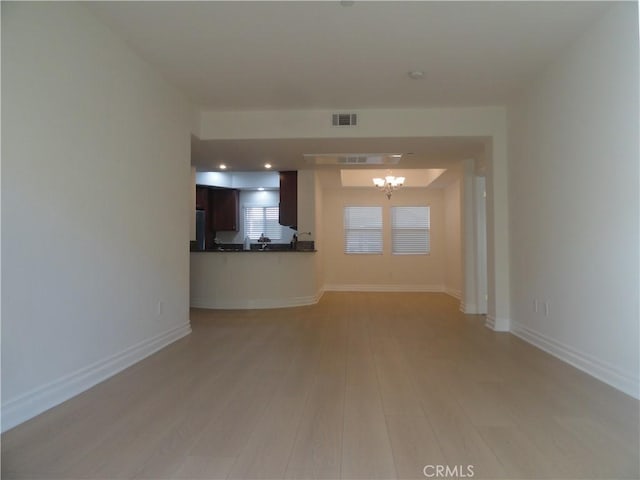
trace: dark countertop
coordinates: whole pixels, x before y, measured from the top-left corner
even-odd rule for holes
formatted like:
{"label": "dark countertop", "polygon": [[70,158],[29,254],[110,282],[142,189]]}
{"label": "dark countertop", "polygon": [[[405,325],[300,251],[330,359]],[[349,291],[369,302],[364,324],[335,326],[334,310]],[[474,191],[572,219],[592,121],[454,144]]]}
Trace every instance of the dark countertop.
{"label": "dark countertop", "polygon": [[303,253],[316,252],[314,242],[310,241],[302,242],[302,241],[298,243],[298,249],[292,249],[290,244],[284,244],[272,243],[268,244],[266,249],[262,250],[260,245],[252,244],[250,250],[244,250],[242,244],[222,244],[216,247],[203,250],[195,248],[193,244],[191,246],[190,252],[219,253],[253,253],[257,252],[266,253]]}
{"label": "dark countertop", "polygon": [[191,249],[190,252],[193,253],[313,253],[318,251],[316,250],[303,250],[281,249],[272,249],[260,250],[256,249],[248,250],[221,249],[211,249],[203,250]]}

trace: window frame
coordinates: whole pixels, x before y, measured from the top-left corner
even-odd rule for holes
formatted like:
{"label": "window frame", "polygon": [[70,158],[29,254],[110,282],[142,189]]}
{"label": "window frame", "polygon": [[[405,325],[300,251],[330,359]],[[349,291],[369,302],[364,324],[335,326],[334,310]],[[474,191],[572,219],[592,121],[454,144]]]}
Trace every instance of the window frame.
{"label": "window frame", "polygon": [[[383,207],[378,205],[343,205],[343,253],[347,255],[383,255],[384,251],[384,216]],[[358,227],[348,223],[348,209],[376,209],[379,218],[375,219],[379,222],[379,226],[372,226]],[[358,233],[363,234],[366,232],[371,233],[377,232],[379,249],[375,248],[378,245],[373,244],[374,249],[352,250],[356,246]]]}
{"label": "window frame", "polygon": [[[430,205],[396,205],[390,207],[390,223],[391,245],[391,254],[400,256],[413,255],[430,255],[432,250],[431,243],[431,218]],[[426,226],[422,226],[418,228],[396,227],[396,217],[395,212],[402,209],[415,208],[426,209]],[[397,251],[396,249],[400,246],[396,234],[404,232],[413,233],[425,232],[426,242],[426,250],[404,251]],[[404,249],[411,247],[410,239],[403,247]]]}
{"label": "window frame", "polygon": [[[243,229],[244,237],[248,237],[252,240],[258,240],[262,233],[273,241],[274,240],[282,240],[283,236],[282,226],[278,222],[279,205],[244,204],[243,207]],[[249,227],[248,214],[251,209],[261,209],[263,213],[263,228],[255,237],[250,234]],[[275,223],[278,227],[278,236],[273,235],[267,227],[267,221],[272,219],[267,219],[267,209],[276,209],[276,214]]]}

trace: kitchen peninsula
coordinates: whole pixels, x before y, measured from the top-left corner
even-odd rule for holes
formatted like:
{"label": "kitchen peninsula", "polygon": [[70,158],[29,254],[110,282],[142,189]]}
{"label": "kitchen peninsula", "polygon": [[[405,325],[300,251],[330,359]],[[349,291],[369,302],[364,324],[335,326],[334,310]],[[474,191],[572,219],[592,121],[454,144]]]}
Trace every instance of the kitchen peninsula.
{"label": "kitchen peninsula", "polygon": [[201,308],[228,309],[272,308],[287,307],[313,304],[318,300],[315,256],[313,251],[306,252],[290,250],[268,250],[264,251],[252,250],[250,251],[192,252],[190,264],[191,298],[191,306]]}
{"label": "kitchen peninsula", "polygon": [[[259,178],[255,173],[252,177],[238,175],[225,185],[213,184],[211,192],[219,193],[222,188],[239,188],[238,201],[231,202],[237,210],[229,217],[237,220],[236,227],[216,231],[204,243],[192,242],[190,258],[190,306],[197,308],[224,309],[248,309],[293,307],[317,303],[321,294],[319,275],[319,261],[312,232],[315,228],[315,183],[313,173],[299,172],[297,182],[302,182],[303,189],[297,189],[296,208],[291,212],[285,212],[288,216],[286,220],[281,216],[274,221],[283,228],[269,241],[261,241],[260,230],[253,234],[247,223],[250,218],[247,209],[271,208],[279,205],[282,213],[282,195],[278,198],[278,191],[263,189],[257,192],[259,184],[239,186],[239,180]],[[298,231],[298,224],[306,229],[304,239],[298,242],[293,234]],[[208,179],[205,174],[196,179],[199,186]],[[248,237],[252,240],[248,246],[241,242]],[[213,222],[218,212],[212,208],[207,213],[214,211]],[[196,208],[205,201],[196,201]],[[264,230],[269,235],[268,227],[265,223]],[[215,202],[208,204],[215,206]]]}

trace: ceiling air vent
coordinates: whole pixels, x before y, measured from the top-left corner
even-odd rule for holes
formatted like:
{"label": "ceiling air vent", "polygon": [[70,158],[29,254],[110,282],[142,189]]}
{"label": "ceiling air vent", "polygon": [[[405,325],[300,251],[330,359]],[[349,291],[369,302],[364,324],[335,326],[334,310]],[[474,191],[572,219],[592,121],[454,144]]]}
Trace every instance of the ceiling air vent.
{"label": "ceiling air vent", "polygon": [[388,165],[399,164],[401,154],[379,153],[323,153],[321,154],[304,154],[304,158],[308,163],[316,165],[330,165],[353,166],[380,165]]}
{"label": "ceiling air vent", "polygon": [[332,116],[332,126],[357,126],[357,114],[353,113],[333,113]]}
{"label": "ceiling air vent", "polygon": [[381,163],[381,157],[369,157],[365,155],[350,155],[348,156],[339,156],[337,159],[337,163],[346,165],[369,164],[376,164]]}

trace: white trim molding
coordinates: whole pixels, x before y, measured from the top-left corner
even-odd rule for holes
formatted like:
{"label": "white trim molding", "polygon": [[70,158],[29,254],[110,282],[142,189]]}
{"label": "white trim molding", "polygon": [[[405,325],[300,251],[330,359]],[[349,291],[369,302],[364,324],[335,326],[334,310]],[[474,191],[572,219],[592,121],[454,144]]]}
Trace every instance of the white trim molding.
{"label": "white trim molding", "polygon": [[195,308],[235,310],[240,309],[264,309],[285,308],[314,305],[319,302],[325,291],[321,290],[314,295],[287,298],[269,299],[234,299],[212,298],[192,298],[190,302],[190,307]]}
{"label": "white trim molding", "polygon": [[324,286],[324,291],[347,292],[420,292],[441,293],[445,293],[443,285],[417,285],[411,284],[407,285],[391,284],[330,284]]}
{"label": "white trim molding", "polygon": [[487,314],[486,319],[485,326],[497,332],[509,332],[511,328],[511,320],[504,318],[498,318],[491,315]]}
{"label": "white trim molding", "polygon": [[525,341],[596,378],[635,398],[640,400],[640,379],[632,374],[587,354],[532,330],[521,324],[513,322],[512,333]]}
{"label": "white trim molding", "polygon": [[444,292],[450,296],[458,300],[462,300],[462,293],[461,291],[457,289],[453,289],[445,286],[444,288]]}
{"label": "white trim molding", "polygon": [[466,303],[462,300],[460,303],[460,310],[462,313],[469,314],[479,314],[478,307],[474,304],[470,304]]}
{"label": "white trim molding", "polygon": [[2,404],[2,428],[3,432],[81,393],[183,337],[191,333],[191,327],[189,323],[185,323],[136,344],[118,353],[62,377],[43,386],[34,389]]}

